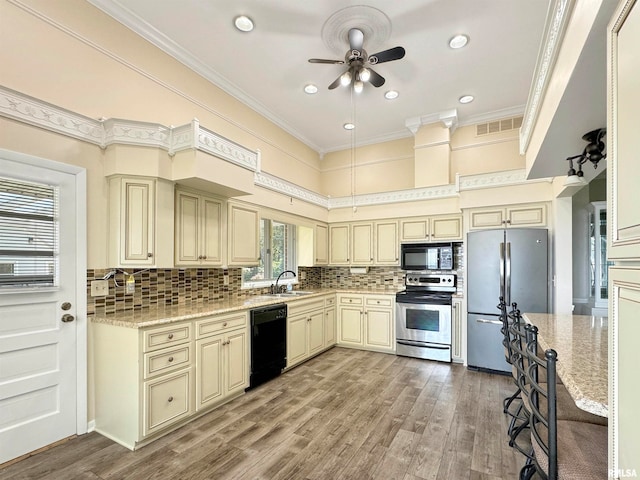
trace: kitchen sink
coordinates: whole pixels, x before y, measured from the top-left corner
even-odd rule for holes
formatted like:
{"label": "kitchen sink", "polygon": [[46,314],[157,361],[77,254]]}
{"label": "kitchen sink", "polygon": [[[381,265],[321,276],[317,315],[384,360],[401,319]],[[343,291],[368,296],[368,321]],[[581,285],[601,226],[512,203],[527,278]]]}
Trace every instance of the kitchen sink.
{"label": "kitchen sink", "polygon": [[263,295],[265,296],[277,298],[288,298],[300,296],[309,295],[314,293],[316,292],[295,290],[293,291],[283,293],[269,294]]}

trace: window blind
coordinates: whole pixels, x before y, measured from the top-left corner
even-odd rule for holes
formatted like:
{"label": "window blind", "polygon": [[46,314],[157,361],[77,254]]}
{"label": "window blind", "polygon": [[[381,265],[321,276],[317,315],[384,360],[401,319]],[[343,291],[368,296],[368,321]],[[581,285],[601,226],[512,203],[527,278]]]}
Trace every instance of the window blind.
{"label": "window blind", "polygon": [[0,177],[0,288],[14,287],[54,286],[57,282],[58,230],[58,189],[53,186]]}

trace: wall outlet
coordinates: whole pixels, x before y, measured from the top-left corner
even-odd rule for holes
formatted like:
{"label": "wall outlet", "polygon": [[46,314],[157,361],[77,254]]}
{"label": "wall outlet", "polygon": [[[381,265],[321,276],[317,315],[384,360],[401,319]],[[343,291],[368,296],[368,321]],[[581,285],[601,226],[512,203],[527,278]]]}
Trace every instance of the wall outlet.
{"label": "wall outlet", "polygon": [[300,273],[300,280],[305,280],[306,278],[306,273],[307,272],[303,271],[301,272]]}
{"label": "wall outlet", "polygon": [[229,275],[225,275],[227,274],[223,275],[223,285],[229,285]]}
{"label": "wall outlet", "polygon": [[91,297],[106,296],[109,294],[109,284],[108,280],[94,280],[90,282],[91,290]]}

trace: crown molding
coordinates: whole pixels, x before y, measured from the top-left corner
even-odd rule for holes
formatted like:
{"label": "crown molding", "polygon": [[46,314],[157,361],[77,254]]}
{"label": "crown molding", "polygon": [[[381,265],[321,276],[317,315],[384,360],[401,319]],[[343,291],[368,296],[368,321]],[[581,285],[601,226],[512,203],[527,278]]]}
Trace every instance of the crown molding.
{"label": "crown molding", "polygon": [[461,191],[537,182],[547,182],[551,179],[527,180],[525,169],[467,176],[456,176],[456,184],[332,198],[322,195],[280,178],[261,171],[259,151],[253,151],[231,141],[201,126],[197,118],[185,125],[168,127],[160,124],[121,119],[105,119],[95,120],[0,86],[0,116],[94,144],[104,149],[111,145],[132,145],[164,149],[171,157],[180,151],[196,149],[254,172],[254,184],[261,187],[328,209],[378,205],[426,200],[458,196]]}
{"label": "crown molding", "polygon": [[524,155],[529,145],[535,123],[538,117],[549,83],[551,74],[554,69],[566,30],[567,25],[576,0],[554,0],[549,10],[542,42],[524,114],[523,123],[520,130],[520,154]]}

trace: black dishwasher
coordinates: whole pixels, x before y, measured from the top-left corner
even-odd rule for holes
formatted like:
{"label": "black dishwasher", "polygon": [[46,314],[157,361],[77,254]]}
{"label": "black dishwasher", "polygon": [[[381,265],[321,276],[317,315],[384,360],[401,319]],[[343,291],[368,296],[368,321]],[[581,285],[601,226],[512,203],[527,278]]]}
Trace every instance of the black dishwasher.
{"label": "black dishwasher", "polygon": [[254,309],[250,311],[251,329],[251,369],[249,390],[281,374],[286,364],[286,330],[287,308],[286,304],[280,304]]}

